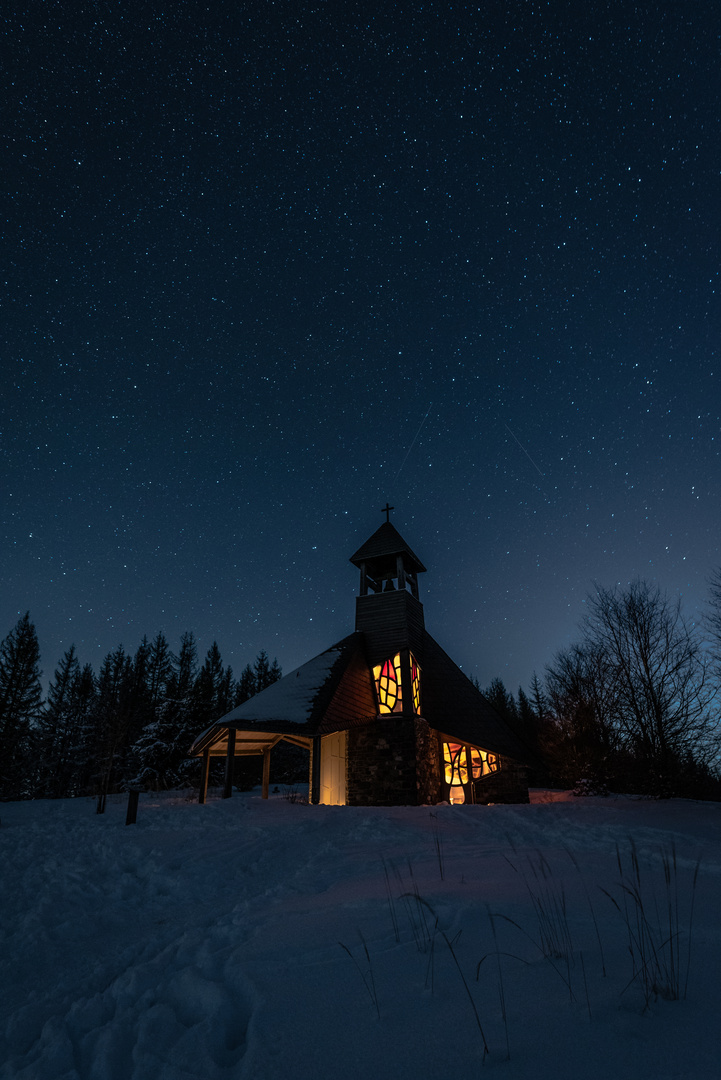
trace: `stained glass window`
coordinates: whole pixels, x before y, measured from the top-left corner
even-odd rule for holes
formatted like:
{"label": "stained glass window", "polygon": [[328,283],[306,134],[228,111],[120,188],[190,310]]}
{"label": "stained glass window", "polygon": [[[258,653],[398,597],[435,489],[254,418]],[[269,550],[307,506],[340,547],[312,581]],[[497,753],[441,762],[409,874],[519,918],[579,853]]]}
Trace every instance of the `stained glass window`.
{"label": "stained glass window", "polygon": [[444,754],[445,782],[451,785],[464,785],[468,783],[468,769],[466,749],[464,745],[456,743],[444,743]]}
{"label": "stained glass window", "polygon": [[417,715],[421,715],[420,688],[420,670],[414,656],[410,653],[412,687],[413,693],[413,704],[414,710]]}
{"label": "stained glass window", "polygon": [[394,658],[386,660],[382,665],[375,666],[373,670],[379,709],[382,714],[402,711],[402,692],[400,654],[396,654]]}
{"label": "stained glass window", "polygon": [[[403,712],[401,664],[401,654],[397,653],[392,659],[388,659],[381,664],[374,666],[373,671],[379,710],[381,714]],[[413,655],[409,654],[413,710],[417,715],[421,715],[421,671]]]}
{"label": "stained glass window", "polygon": [[463,785],[467,784],[469,774],[466,747],[461,744],[451,743],[443,743],[445,780],[449,787],[449,800],[453,805],[465,803],[465,793]]}
{"label": "stained glass window", "polygon": [[473,778],[477,779],[492,772],[497,771],[498,767],[497,755],[486,751],[473,748],[470,748]]}

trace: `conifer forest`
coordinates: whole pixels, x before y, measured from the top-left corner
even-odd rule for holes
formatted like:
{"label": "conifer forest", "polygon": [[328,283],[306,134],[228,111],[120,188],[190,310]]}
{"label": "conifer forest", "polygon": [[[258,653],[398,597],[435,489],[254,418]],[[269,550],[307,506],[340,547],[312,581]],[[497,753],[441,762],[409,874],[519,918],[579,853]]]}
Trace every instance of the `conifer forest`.
{"label": "conifer forest", "polygon": [[201,664],[192,632],[183,634],[177,654],[172,652],[163,633],[143,639],[133,654],[119,646],[104,658],[97,673],[79,658],[73,645],[60,658],[43,701],[38,637],[28,612],[15,625],[0,644],[0,798],[59,798],[86,795],[102,796],[134,787],[150,790],[184,788],[197,783],[198,761],[187,756],[194,738],[214,721],[281,677],[281,668],[263,649],[235,680],[231,667],[224,666],[218,645],[214,642]]}
{"label": "conifer forest", "polygon": [[[642,580],[610,589],[597,586],[588,598],[575,643],[558,653],[542,675],[534,673],[527,688],[510,692],[499,677],[480,689],[527,746],[531,785],[547,784],[591,795],[617,791],[663,797],[721,798],[719,709],[721,705],[721,570],[711,579],[708,612],[699,624],[686,619],[679,600],[671,600],[659,587]],[[173,654],[163,633],[142,640],[133,654],[119,646],[105,657],[97,672],[70,647],[59,660],[43,696],[40,647],[30,613],[26,613],[0,642],[0,799],[103,796],[135,787],[154,791],[197,786],[200,764],[187,753],[196,736],[215,721],[281,677],[281,668],[263,649],[236,679],[215,641],[201,662],[193,633],[183,634],[178,652]],[[273,781],[302,782],[308,763],[280,754]],[[256,780],[253,764],[236,763],[235,784],[251,786]]]}

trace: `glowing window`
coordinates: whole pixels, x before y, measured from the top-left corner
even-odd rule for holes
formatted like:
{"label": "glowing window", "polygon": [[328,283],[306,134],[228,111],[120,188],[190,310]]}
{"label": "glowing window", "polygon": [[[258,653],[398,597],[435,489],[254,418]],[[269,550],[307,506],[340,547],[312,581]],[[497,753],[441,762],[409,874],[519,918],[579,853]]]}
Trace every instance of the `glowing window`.
{"label": "glowing window", "polygon": [[497,755],[486,751],[474,748],[470,748],[473,779],[477,779],[490,773],[498,770],[498,764]]}
{"label": "glowing window", "polygon": [[420,688],[420,670],[414,657],[411,653],[410,657],[411,665],[411,674],[413,697],[413,704],[414,710],[417,715],[421,715]]}
{"label": "glowing window", "polygon": [[380,713],[402,712],[402,696],[401,675],[400,654],[396,654],[394,658],[386,660],[382,665],[374,666],[373,671]]}
{"label": "glowing window", "polygon": [[466,749],[465,745],[454,743],[443,743],[444,757],[445,781],[451,788],[468,784],[468,767]]}

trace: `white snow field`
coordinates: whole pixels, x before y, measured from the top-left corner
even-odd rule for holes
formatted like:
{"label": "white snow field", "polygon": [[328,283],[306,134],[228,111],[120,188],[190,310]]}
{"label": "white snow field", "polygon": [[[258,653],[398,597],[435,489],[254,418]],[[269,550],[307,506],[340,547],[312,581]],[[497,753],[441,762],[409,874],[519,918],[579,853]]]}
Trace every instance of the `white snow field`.
{"label": "white snow field", "polygon": [[[88,799],[0,804],[0,865],[2,873],[0,1076],[5,1080],[370,1080],[443,1080],[461,1077],[690,1080],[721,1078],[721,804],[681,801],[655,802],[624,798],[580,798],[536,791],[530,806],[403,808],[311,807],[276,795],[264,803],[256,791],[200,806],[178,794],[141,796],[137,825],[125,827],[125,797],[111,797],[102,817]],[[642,926],[635,892],[634,848],[648,928]],[[635,935],[657,933],[656,944],[636,938],[631,955],[624,905]]]}

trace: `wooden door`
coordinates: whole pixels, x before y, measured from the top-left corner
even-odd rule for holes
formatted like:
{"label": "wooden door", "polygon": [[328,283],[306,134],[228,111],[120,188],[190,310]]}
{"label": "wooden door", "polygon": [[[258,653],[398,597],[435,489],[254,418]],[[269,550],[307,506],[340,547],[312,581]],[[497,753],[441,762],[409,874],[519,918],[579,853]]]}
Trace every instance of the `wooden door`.
{"label": "wooden door", "polygon": [[321,752],[320,803],[328,805],[346,805],[346,758],[347,734],[344,730],[324,737],[321,741]]}

